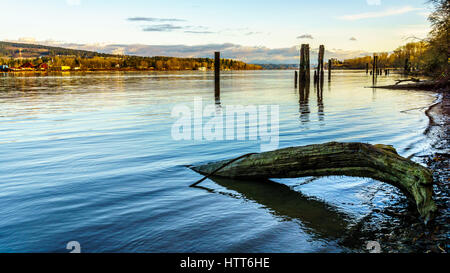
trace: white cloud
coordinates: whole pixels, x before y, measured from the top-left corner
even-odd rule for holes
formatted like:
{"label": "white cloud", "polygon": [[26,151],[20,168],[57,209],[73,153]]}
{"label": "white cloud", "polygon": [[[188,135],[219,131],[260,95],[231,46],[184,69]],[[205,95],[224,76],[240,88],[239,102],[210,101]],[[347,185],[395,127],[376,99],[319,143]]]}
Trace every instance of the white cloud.
{"label": "white cloud", "polygon": [[76,6],[81,4],[81,0],[66,0],[66,3],[71,6]]}
{"label": "white cloud", "polygon": [[381,5],[381,0],[366,0],[367,4],[370,5]]}
{"label": "white cloud", "polygon": [[122,47],[117,47],[116,49],[112,49],[111,52],[111,54],[118,55],[125,55],[125,52],[126,48]]}
{"label": "white cloud", "polygon": [[403,14],[414,11],[421,10],[421,8],[416,8],[408,6],[405,6],[405,7],[394,9],[393,8],[378,12],[371,12],[356,14],[340,16],[339,19],[351,21],[358,20],[362,19],[375,18],[390,16]]}
{"label": "white cloud", "polygon": [[421,11],[423,12],[418,12],[417,15],[425,17],[429,17],[431,13],[432,12],[426,11]]}
{"label": "white cloud", "polygon": [[395,34],[398,36],[400,36],[405,40],[409,39],[413,37],[422,39],[427,37],[428,34],[430,30],[430,26],[427,24],[413,24],[409,25],[404,25],[400,26],[396,29]]}
{"label": "white cloud", "polygon": [[314,39],[312,35],[308,34],[305,34],[298,36],[297,39]]}
{"label": "white cloud", "polygon": [[18,37],[18,42],[32,44],[36,43],[36,39],[33,37],[20,37],[19,39]]}
{"label": "white cloud", "polygon": [[[103,53],[120,54],[144,56],[162,56],[185,57],[207,57],[212,58],[215,51],[220,51],[223,58],[229,58],[246,61],[252,63],[276,63],[293,64],[298,62],[298,51],[295,46],[280,48],[270,48],[262,46],[247,46],[230,43],[219,44],[187,45],[155,45],[133,44],[102,44],[98,43],[92,44],[82,44],[68,43],[57,41],[52,41],[36,41],[33,43],[45,45],[101,52]],[[345,59],[364,56],[370,53],[359,50],[354,50],[330,49],[326,48],[325,55],[326,59],[332,58]],[[318,52],[318,48],[311,48],[311,63],[316,63]]]}

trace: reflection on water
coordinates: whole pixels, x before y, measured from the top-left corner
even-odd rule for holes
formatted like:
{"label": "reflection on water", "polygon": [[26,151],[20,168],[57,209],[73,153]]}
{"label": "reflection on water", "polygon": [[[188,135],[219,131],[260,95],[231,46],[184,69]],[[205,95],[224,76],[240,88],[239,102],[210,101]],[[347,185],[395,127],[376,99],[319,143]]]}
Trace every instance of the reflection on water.
{"label": "reflection on water", "polygon": [[[317,239],[335,240],[339,240],[348,228],[351,222],[348,215],[340,211],[335,207],[325,202],[306,196],[299,192],[293,190],[289,187],[269,180],[255,181],[237,180],[215,177],[210,179],[225,188],[237,192],[240,196],[231,195],[232,197],[245,199],[245,200],[257,202],[265,208],[271,213],[288,221],[297,221],[305,231]],[[197,186],[197,188],[202,188],[215,193],[230,195],[222,192],[208,189],[203,187]]]}
{"label": "reflection on water", "polygon": [[[300,121],[304,124],[310,122],[310,109],[309,105],[310,85],[310,81],[305,82],[301,82],[299,85],[299,99],[300,97],[299,103]],[[317,108],[318,118],[320,122],[324,121],[324,117],[325,115],[324,111],[323,94],[324,79],[323,78],[318,81],[314,83],[314,92],[317,96]],[[328,89],[331,86],[330,81],[328,82]]]}
{"label": "reflection on water", "polygon": [[309,100],[310,86],[310,82],[301,82],[299,85],[299,99],[300,97],[299,104],[300,120],[303,124],[309,122],[309,113],[310,115]]}
{"label": "reflection on water", "polygon": [[318,114],[319,121],[324,121],[324,113],[323,94],[323,86],[324,80],[322,77],[317,83],[317,89],[315,89],[317,96]]}
{"label": "reflection on water", "polygon": [[[372,78],[363,71],[333,71],[332,79],[313,86],[303,85],[293,92],[292,71],[235,71],[222,73],[220,94],[214,94],[214,74],[209,72],[81,73],[51,74],[3,74],[0,78],[0,216],[0,252],[66,252],[67,241],[78,240],[84,252],[336,252],[354,250],[349,246],[342,246],[338,239],[350,223],[357,222],[373,211],[396,205],[397,193],[387,185],[368,179],[341,177],[320,177],[313,183],[300,183],[297,179],[277,181],[290,187],[270,182],[266,185],[205,180],[201,185],[217,192],[226,192],[231,195],[213,194],[187,186],[201,178],[198,174],[184,167],[204,162],[233,158],[246,153],[260,152],[260,140],[175,141],[171,136],[172,126],[176,120],[171,114],[173,107],[182,104],[192,108],[195,97],[201,97],[206,104],[214,104],[218,114],[228,105],[279,105],[279,148],[335,141],[354,141],[391,144],[404,157],[423,154],[430,147],[422,131],[429,125],[423,109],[435,99],[428,92],[395,90],[371,90]],[[388,84],[394,81],[393,77],[378,77],[378,84]],[[229,196],[242,195],[247,202]]]}

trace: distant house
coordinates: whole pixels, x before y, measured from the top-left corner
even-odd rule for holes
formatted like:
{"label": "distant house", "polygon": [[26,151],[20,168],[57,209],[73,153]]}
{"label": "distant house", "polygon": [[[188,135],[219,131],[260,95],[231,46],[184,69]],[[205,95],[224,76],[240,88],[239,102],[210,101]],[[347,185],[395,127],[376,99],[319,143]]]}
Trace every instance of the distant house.
{"label": "distant house", "polygon": [[48,70],[49,69],[49,65],[46,63],[41,63],[38,67],[39,70]]}
{"label": "distant house", "polygon": [[61,66],[61,70],[64,71],[69,70],[72,68],[69,66]]}

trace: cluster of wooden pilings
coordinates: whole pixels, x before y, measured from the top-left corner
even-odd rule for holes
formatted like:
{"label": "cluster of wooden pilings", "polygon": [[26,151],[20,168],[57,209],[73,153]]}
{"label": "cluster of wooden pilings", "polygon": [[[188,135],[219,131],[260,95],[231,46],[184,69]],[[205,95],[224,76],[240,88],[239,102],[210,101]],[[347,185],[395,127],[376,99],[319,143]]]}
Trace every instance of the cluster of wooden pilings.
{"label": "cluster of wooden pilings", "polygon": [[[298,82],[300,85],[304,85],[304,83],[310,83],[310,49],[309,44],[302,44],[300,50],[300,59],[299,70],[294,72],[294,82],[296,87]],[[324,57],[325,49],[324,45],[320,45],[318,55],[318,65],[314,72],[314,83],[323,82],[324,76]],[[328,79],[331,80],[331,71],[332,63],[331,58],[328,62]]]}
{"label": "cluster of wooden pilings", "polygon": [[[385,76],[386,76],[390,74],[390,69],[384,67],[379,64],[379,59],[377,55],[375,53],[373,56],[372,66],[372,70],[370,72],[370,76],[371,74],[373,78],[374,83],[375,82],[378,75],[383,75],[383,72]],[[369,63],[366,63],[366,74],[368,74],[369,72]]]}

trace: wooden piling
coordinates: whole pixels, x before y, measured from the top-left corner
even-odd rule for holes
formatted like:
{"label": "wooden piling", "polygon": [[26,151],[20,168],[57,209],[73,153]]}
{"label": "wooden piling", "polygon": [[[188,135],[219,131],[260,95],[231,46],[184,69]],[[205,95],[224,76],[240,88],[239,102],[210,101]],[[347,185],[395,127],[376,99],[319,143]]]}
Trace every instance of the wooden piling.
{"label": "wooden piling", "polygon": [[372,72],[373,70],[372,76],[375,78],[378,74],[378,66],[377,68],[378,56],[375,54],[374,53],[373,59]]}
{"label": "wooden piling", "polygon": [[306,45],[304,44],[301,45],[300,56],[299,73],[300,78],[299,81],[301,83],[305,81],[306,77],[306,66],[305,49]]}
{"label": "wooden piling", "polygon": [[366,74],[370,73],[369,72],[369,63],[366,63]]}
{"label": "wooden piling", "polygon": [[297,70],[295,70],[294,77],[295,88],[296,86],[297,88],[298,78],[298,74]]}
{"label": "wooden piling", "polygon": [[332,61],[330,58],[328,61],[328,80],[331,80],[331,75],[332,65]]}
{"label": "wooden piling", "polygon": [[310,80],[310,49],[309,44],[306,44],[305,47],[305,70],[306,81],[309,82]]}
{"label": "wooden piling", "polygon": [[215,97],[220,96],[220,52],[215,52],[214,70],[215,74]]}
{"label": "wooden piling", "polygon": [[319,78],[323,78],[324,72],[324,45],[320,45],[319,48],[319,57],[318,64],[319,62],[318,76]]}

